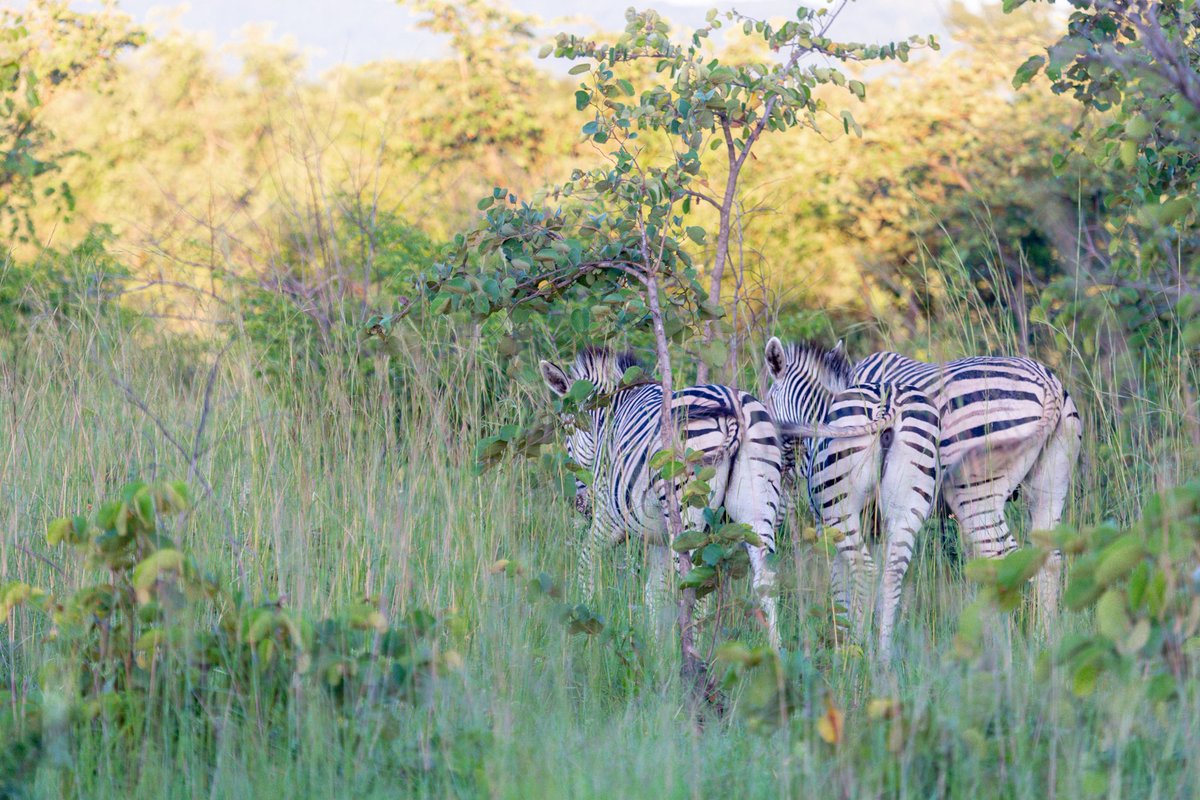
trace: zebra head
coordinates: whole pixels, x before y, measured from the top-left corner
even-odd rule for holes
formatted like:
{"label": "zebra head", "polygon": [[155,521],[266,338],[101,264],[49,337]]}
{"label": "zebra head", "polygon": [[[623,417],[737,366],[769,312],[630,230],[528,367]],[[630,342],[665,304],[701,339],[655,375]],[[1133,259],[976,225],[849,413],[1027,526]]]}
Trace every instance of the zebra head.
{"label": "zebra head", "polygon": [[[565,371],[555,364],[544,360],[540,362],[540,370],[547,385],[555,395],[561,397],[566,395],[576,381],[583,380],[593,384],[593,396],[612,393],[620,386],[623,375],[632,366],[642,366],[630,352],[616,352],[606,347],[586,347],[577,354],[569,370]],[[595,470],[597,443],[597,432],[602,429],[607,406],[601,405],[584,412],[585,420],[576,418],[570,421],[572,430],[567,440],[567,450],[570,459],[585,469]],[[576,491],[583,491],[583,485],[579,484]]]}
{"label": "zebra head", "polygon": [[850,385],[853,368],[840,340],[832,350],[807,342],[784,345],[777,337],[772,337],[766,346],[765,357],[766,365],[772,384],[765,397],[765,405],[779,424],[808,425],[820,423],[824,418],[833,396]]}

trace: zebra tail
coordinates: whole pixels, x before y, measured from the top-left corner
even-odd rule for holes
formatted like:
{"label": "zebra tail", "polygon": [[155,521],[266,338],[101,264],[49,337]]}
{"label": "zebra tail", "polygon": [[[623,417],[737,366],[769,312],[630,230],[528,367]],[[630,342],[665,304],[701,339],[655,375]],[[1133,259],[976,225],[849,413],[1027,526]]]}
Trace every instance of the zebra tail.
{"label": "zebra tail", "polygon": [[675,424],[685,426],[689,422],[704,420],[731,419],[733,423],[725,432],[725,436],[719,445],[708,450],[700,460],[700,464],[712,464],[733,453],[738,449],[743,427],[740,406],[730,406],[722,404],[704,405],[687,404],[672,408],[672,414]]}
{"label": "zebra tail", "polygon": [[840,426],[834,427],[822,424],[810,425],[802,423],[777,423],[780,433],[786,436],[806,438],[827,439],[852,438],[877,435],[894,423],[898,413],[898,408],[890,404],[887,413],[879,419],[862,425],[852,426]]}

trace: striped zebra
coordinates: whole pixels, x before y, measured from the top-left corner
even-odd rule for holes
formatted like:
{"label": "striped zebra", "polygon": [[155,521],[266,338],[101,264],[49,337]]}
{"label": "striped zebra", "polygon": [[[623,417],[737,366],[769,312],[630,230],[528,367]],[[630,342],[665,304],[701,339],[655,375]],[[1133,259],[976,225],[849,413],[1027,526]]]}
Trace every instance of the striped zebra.
{"label": "striped zebra", "polygon": [[[1077,407],[1061,381],[1044,364],[1024,357],[968,357],[940,364],[923,363],[890,351],[870,355],[855,366],[855,381],[891,381],[919,386],[933,396],[943,419],[939,453],[944,464],[969,451],[992,446],[1004,451],[1001,458],[984,460],[972,472],[942,486],[946,502],[976,555],[998,558],[1018,548],[1005,519],[1004,503],[1019,489],[1029,509],[1031,530],[1049,530],[1060,524],[1082,443],[1083,427]],[[1054,549],[1037,577],[1037,600],[1046,618],[1056,613],[1063,555]]]}
{"label": "striped zebra", "polygon": [[[860,636],[866,625],[868,599],[875,580],[876,567],[862,531],[862,513],[870,501],[876,498],[885,538],[883,584],[876,601],[880,657],[889,659],[902,582],[913,550],[916,533],[929,516],[936,491],[938,461],[939,413],[931,397],[919,388],[889,384],[853,382],[851,364],[839,348],[829,351],[808,344],[786,346],[773,337],[766,348],[766,365],[773,382],[765,400],[784,432],[785,462],[794,465],[795,477],[806,479],[808,502],[819,527],[840,532],[831,569],[831,582],[835,601],[847,609]],[[797,423],[824,424],[826,437],[800,441],[786,430]]]}
{"label": "striped zebra", "polygon": [[[592,518],[577,565],[586,596],[595,594],[593,560],[600,548],[611,547],[631,537],[642,538],[648,544],[646,602],[653,609],[663,591],[673,555],[667,533],[667,491],[680,492],[682,476],[668,481],[649,466],[650,457],[661,448],[662,386],[649,383],[618,389],[622,376],[636,361],[630,354],[617,354],[605,348],[586,348],[578,354],[568,372],[545,360],[540,365],[542,376],[553,393],[563,397],[577,380],[589,381],[598,393],[612,396],[609,403],[583,412],[587,419],[575,423],[566,445],[571,459],[594,476],[590,487],[577,482],[576,509]],[[775,577],[766,555],[775,550],[775,527],[780,491],[780,446],[775,424],[762,403],[750,394],[717,384],[686,387],[673,393],[672,406],[684,448],[703,454],[700,463],[714,466],[709,507],[723,506],[732,521],[748,524],[763,544],[748,547],[754,588],[767,621],[771,645],[779,646],[774,596]],[[702,509],[683,507],[685,528],[702,529],[705,523]]]}
{"label": "striped zebra", "polygon": [[[1082,424],[1077,408],[1059,380],[1043,365],[1027,358],[991,357],[965,358],[943,364],[925,364],[891,352],[875,353],[850,369],[840,344],[824,356],[838,363],[839,373],[852,383],[921,391],[931,400],[938,419],[936,454],[944,473],[935,483],[956,519],[973,554],[1000,558],[1018,547],[1004,519],[1004,503],[1019,486],[1030,506],[1032,527],[1036,530],[1052,529],[1060,521],[1081,442]],[[803,370],[788,369],[788,352],[776,338],[768,346],[767,368],[776,381],[767,400],[782,423],[802,421],[808,409],[800,401],[816,382]],[[1056,611],[1062,558],[1058,551],[1052,551],[1037,577],[1037,598],[1047,620]],[[902,575],[912,554],[912,543],[888,553]],[[927,507],[923,496],[915,508]],[[898,581],[892,578],[893,591],[898,592]]]}

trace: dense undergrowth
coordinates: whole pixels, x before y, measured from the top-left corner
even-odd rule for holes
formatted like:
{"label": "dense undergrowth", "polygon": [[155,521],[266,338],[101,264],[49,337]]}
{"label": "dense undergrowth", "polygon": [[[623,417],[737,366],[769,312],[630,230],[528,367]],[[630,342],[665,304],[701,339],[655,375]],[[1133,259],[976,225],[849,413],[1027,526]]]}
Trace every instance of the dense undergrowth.
{"label": "dense undergrowth", "polygon": [[[833,643],[825,555],[819,547],[785,535],[778,560],[785,653],[768,655],[743,581],[708,602],[733,604],[700,638],[716,673],[728,670],[726,715],[704,711],[699,725],[677,675],[677,652],[667,626],[642,614],[637,549],[613,561],[597,605],[583,608],[569,579],[578,529],[556,451],[475,474],[477,440],[546,406],[525,345],[517,356],[497,356],[495,341],[396,328],[387,351],[370,347],[290,369],[282,386],[259,341],[238,338],[227,348],[123,324],[84,302],[77,314],[36,317],[22,325],[2,369],[0,574],[32,589],[7,598],[0,663],[3,792],[16,796],[289,796],[321,794],[460,796],[690,796],[720,792],[772,797],[812,792],[841,796],[1191,796],[1199,781],[1193,759],[1200,722],[1192,645],[1169,663],[1151,646],[1141,655],[1113,645],[1114,659],[1080,686],[1074,656],[1046,657],[1115,628],[1090,610],[1066,612],[1045,641],[1022,606],[1010,617],[972,603],[981,591],[965,574],[952,522],[928,526],[907,587],[896,663],[888,669]],[[1138,355],[1057,353],[1055,364],[1086,411],[1085,451],[1067,518],[1073,525],[1137,525],[1147,498],[1196,474],[1195,423],[1187,414],[1191,364],[1166,339]],[[192,498],[183,514],[169,501],[137,518],[171,540],[144,546],[114,569],[87,530],[117,529],[107,502],[138,481],[184,481]],[[962,322],[936,331],[944,349],[898,341],[905,350],[937,357],[1005,349],[1008,333]],[[402,631],[422,680],[385,690],[392,660],[408,657],[385,647],[389,627]],[[1193,544],[1170,552],[1180,577],[1196,562],[1195,517],[1187,509],[1170,524]],[[133,650],[98,652],[100,632],[122,615]],[[96,584],[125,587],[103,616],[80,606]],[[1197,588],[1172,576],[1169,594],[1185,623]],[[164,547],[175,553],[153,581],[137,563]],[[978,640],[964,649],[959,627],[962,609],[973,610]],[[81,518],[50,529],[68,542],[46,542],[51,521],[77,512]]]}

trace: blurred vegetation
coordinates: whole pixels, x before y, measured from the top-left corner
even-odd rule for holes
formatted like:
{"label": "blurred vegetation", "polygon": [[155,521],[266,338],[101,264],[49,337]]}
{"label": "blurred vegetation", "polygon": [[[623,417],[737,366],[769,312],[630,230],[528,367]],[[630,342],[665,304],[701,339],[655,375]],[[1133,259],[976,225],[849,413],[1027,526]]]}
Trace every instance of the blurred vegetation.
{"label": "blurred vegetation", "polygon": [[[495,252],[509,247],[496,205],[519,215],[556,200],[545,188],[606,167],[616,150],[577,108],[579,79],[541,69],[535,53],[553,40],[545,23],[486,0],[407,1],[450,46],[445,59],[384,61],[311,75],[297,49],[254,32],[222,52],[181,30],[147,35],[117,9],[35,0],[0,19],[0,484],[0,743],[0,796],[394,796],[398,787],[419,796],[695,796],[728,790],[770,798],[818,784],[842,796],[1195,796],[1200,779],[1196,760],[1200,426],[1196,349],[1200,342],[1200,107],[1197,5],[1189,0],[949,5],[950,42],[901,64],[850,69],[813,93],[835,115],[853,94],[853,116],[810,132],[765,136],[746,163],[732,217],[725,287],[730,359],[716,374],[752,388],[763,335],[845,339],[856,356],[884,346],[934,360],[974,353],[1031,353],[1055,367],[1082,408],[1088,431],[1067,525],[999,564],[964,567],[946,531],[924,536],[914,560],[900,665],[890,673],[834,645],[826,568],[820,549],[784,536],[778,561],[785,653],[771,653],[737,583],[699,627],[705,658],[728,669],[722,689],[733,713],[699,731],[682,724],[674,652],[646,634],[634,547],[609,570],[612,589],[594,609],[573,603],[573,553],[570,469],[546,426],[521,462],[498,457],[522,427],[550,414],[535,364],[599,338],[645,350],[651,338],[626,318],[592,316],[585,292],[528,319],[478,314],[473,285],[447,303],[436,265],[480,277],[493,257],[455,239],[492,211]],[[1051,541],[1073,552],[1067,616],[1043,643],[1018,607],[1027,571]],[[165,476],[200,490],[193,507],[171,501],[121,533],[106,499],[166,492]],[[719,212],[700,203],[676,240],[700,279],[710,276]],[[697,46],[747,70],[779,58],[735,26]],[[728,178],[721,158],[701,152],[693,185],[716,195]],[[604,85],[654,85],[654,64],[632,64]],[[403,634],[403,647],[384,652],[376,612]],[[363,323],[385,319],[389,336],[367,341]],[[676,378],[692,379],[698,358],[678,357]],[[647,160],[669,154],[665,141],[646,136]],[[493,454],[501,468],[478,475],[478,460]]]}
{"label": "blurred vegetation", "polygon": [[[430,259],[434,247],[474,219],[476,201],[497,186],[530,197],[577,165],[604,164],[602,148],[578,132],[570,79],[549,77],[532,58],[540,21],[482,0],[458,3],[431,0],[410,4],[452,47],[445,60],[378,62],[310,77],[300,53],[254,32],[222,54],[180,31],[147,37],[114,10],[82,15],[42,1],[4,23],[15,43],[8,62],[20,62],[22,41],[41,36],[55,45],[9,79],[4,93],[16,103],[10,116],[36,133],[9,133],[6,181],[20,183],[22,225],[9,236],[15,259],[26,261],[47,243],[79,241],[93,225],[108,225],[131,277],[154,282],[129,300],[197,325],[225,318],[218,306],[250,298],[255,314],[278,315],[291,306],[322,337],[353,308],[389,311]],[[866,102],[854,112],[863,134],[823,127],[828,147],[794,135],[767,141],[745,169],[731,254],[750,326],[788,310],[783,328],[806,333],[855,330],[864,347],[883,337],[925,340],[931,318],[950,312],[958,280],[977,286],[989,308],[1018,314],[1022,343],[1039,334],[1026,317],[1088,319],[1086,346],[1113,346],[1113,334],[1155,335],[1163,320],[1191,316],[1196,253],[1190,239],[1168,233],[1195,229],[1194,111],[1164,88],[1138,80],[1130,92],[1064,67],[1098,23],[1079,18],[1062,38],[1063,16],[1034,3],[1007,14],[996,4],[974,12],[955,2],[946,16],[954,40],[944,53],[923,53],[910,64],[864,72]],[[765,55],[736,30],[705,44],[730,64],[752,63]],[[1054,83],[1025,75],[1016,91],[1013,74],[1036,51],[1050,52]],[[719,164],[705,164],[700,183],[716,187],[725,181]],[[396,235],[412,239],[404,264],[396,259]],[[75,209],[31,199],[51,190]],[[704,226],[715,222],[715,210],[696,211]],[[282,305],[272,311],[260,291],[275,295]]]}

